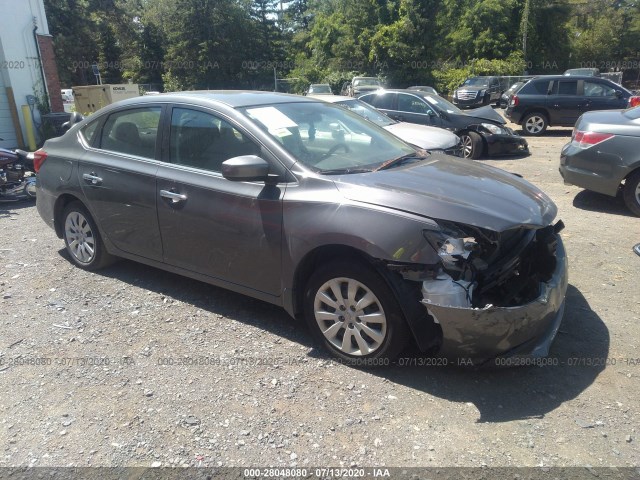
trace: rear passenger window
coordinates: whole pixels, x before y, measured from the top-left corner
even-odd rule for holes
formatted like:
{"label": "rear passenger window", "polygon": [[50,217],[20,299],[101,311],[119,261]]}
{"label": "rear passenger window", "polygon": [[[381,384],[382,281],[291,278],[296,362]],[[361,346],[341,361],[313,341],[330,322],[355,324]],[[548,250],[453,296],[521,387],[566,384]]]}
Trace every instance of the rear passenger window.
{"label": "rear passenger window", "polygon": [[182,108],[174,108],[172,114],[170,140],[170,162],[211,171],[220,172],[222,162],[233,157],[245,155],[259,155],[260,148],[226,121],[206,112]]}
{"label": "rear passenger window", "polygon": [[531,81],[524,85],[518,92],[518,94],[530,94],[537,95],[535,94],[544,95],[548,95],[549,81],[545,80],[541,80],[539,81]]}
{"label": "rear passenger window", "polygon": [[556,82],[556,86],[557,85],[554,89],[554,94],[561,95],[577,95],[577,81],[565,81],[561,80]]}
{"label": "rear passenger window", "polygon": [[82,136],[87,143],[88,145],[92,145],[92,141],[98,125],[99,124],[99,120],[97,120],[90,123],[82,128],[81,131]]}
{"label": "rear passenger window", "polygon": [[161,109],[160,107],[147,107],[121,111],[111,114],[105,123],[102,131],[100,148],[114,152],[154,159],[155,155]]}

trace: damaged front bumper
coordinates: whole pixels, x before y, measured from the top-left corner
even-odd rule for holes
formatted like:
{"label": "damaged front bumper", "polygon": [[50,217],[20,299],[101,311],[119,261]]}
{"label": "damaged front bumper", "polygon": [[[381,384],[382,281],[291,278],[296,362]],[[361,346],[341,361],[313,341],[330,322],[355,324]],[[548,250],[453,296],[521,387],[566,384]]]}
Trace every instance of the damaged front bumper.
{"label": "damaged front bumper", "polygon": [[438,352],[444,356],[478,364],[500,357],[546,357],[557,333],[563,317],[566,291],[568,283],[568,269],[566,253],[562,241],[558,235],[556,250],[556,265],[550,280],[540,284],[540,294],[536,299],[524,305],[512,307],[496,307],[489,305],[483,308],[466,308],[438,305],[423,298],[422,302],[435,322],[440,325],[442,333],[442,342]]}

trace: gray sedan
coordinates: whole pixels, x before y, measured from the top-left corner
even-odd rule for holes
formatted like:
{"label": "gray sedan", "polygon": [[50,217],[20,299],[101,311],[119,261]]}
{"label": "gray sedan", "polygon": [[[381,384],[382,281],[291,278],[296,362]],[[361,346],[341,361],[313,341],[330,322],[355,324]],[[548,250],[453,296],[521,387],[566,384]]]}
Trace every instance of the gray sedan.
{"label": "gray sedan", "polygon": [[186,92],[125,100],[105,108],[74,125],[64,136],[47,141],[36,157],[38,176],[37,208],[41,216],[64,242],[70,259],[79,268],[93,270],[104,267],[120,256],[227,288],[283,307],[291,316],[305,318],[313,334],[336,357],[356,365],[387,365],[412,338],[421,349],[477,361],[507,356],[545,356],[562,320],[567,280],[567,265],[554,203],[532,184],[504,171],[440,154],[431,155],[413,148],[381,128],[344,108],[304,97],[258,92]]}
{"label": "gray sedan", "polygon": [[587,112],[578,119],[570,142],[563,147],[560,162],[560,172],[566,183],[615,197],[621,188],[624,200],[628,208],[636,215],[640,216],[640,106],[630,109]]}

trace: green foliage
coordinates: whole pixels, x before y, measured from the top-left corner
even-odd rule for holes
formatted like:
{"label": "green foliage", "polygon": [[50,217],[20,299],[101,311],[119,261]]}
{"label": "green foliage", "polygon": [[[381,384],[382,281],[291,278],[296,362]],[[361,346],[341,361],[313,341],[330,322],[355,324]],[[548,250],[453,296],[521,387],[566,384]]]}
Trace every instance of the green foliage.
{"label": "green foliage", "polygon": [[556,73],[588,62],[607,68],[617,68],[618,61],[633,65],[640,61],[640,3],[636,0],[553,0],[374,0],[44,0],[51,32],[53,36],[61,82],[65,87],[95,83],[90,64],[98,62],[104,82],[118,83],[129,80],[141,84],[164,84],[165,90],[236,88],[273,89],[274,70],[278,78],[289,77],[292,89],[302,93],[310,83],[329,82],[336,91],[356,73],[387,77],[389,86],[402,87],[414,84],[433,84],[444,92],[450,91],[470,74]]}
{"label": "green foliage", "polygon": [[453,66],[446,66],[440,70],[434,71],[434,76],[436,80],[435,86],[438,91],[445,94],[450,94],[467,78],[474,76],[484,76],[493,75],[514,76],[521,75],[526,65],[521,51],[515,51],[505,60],[496,59],[492,60],[482,59],[473,59],[465,66],[461,68]]}

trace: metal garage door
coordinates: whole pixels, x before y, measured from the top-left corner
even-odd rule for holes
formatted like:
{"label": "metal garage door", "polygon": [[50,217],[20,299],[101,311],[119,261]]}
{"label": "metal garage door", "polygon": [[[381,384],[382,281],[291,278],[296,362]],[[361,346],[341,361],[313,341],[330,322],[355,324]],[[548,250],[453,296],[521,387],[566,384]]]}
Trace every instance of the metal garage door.
{"label": "metal garage door", "polygon": [[0,147],[10,148],[14,148],[17,146],[17,142],[7,97],[5,86],[1,72],[0,73],[0,140]]}

